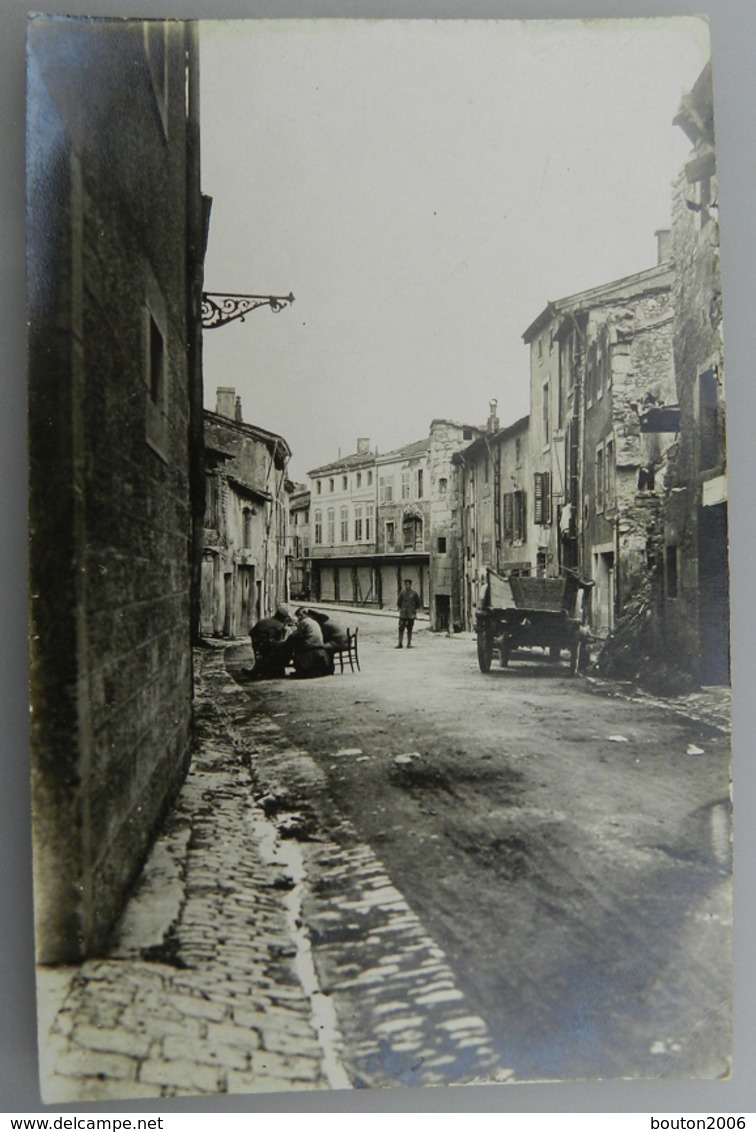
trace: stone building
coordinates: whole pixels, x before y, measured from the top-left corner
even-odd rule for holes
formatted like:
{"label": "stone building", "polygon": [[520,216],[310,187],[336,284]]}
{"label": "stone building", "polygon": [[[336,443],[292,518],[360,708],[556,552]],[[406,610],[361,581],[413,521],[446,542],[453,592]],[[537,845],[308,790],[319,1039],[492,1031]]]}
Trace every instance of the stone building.
{"label": "stone building", "polygon": [[306,601],[312,597],[311,545],[310,524],[311,493],[306,484],[293,484],[289,494],[288,525],[289,597],[295,601]]}
{"label": "stone building", "polygon": [[447,631],[461,628],[465,620],[466,601],[462,586],[463,570],[463,554],[461,534],[462,510],[461,482],[455,458],[460,449],[470,443],[484,431],[478,427],[443,418],[432,420],[430,431],[430,448],[428,457],[430,477],[430,534],[429,545],[430,599],[430,616],[431,628],[437,631]]}
{"label": "stone building", "polygon": [[201,632],[203,636],[234,637],[246,635],[254,622],[270,614],[277,603],[287,597],[287,509],[286,472],[291,452],[284,438],[243,421],[241,402],[233,387],[219,387],[215,412],[204,411],[206,497],[201,583]]}
{"label": "stone building", "polygon": [[374,557],[376,550],[376,460],[368,438],[359,438],[356,452],[309,472],[311,499],[311,544],[312,596],[318,600],[357,604],[377,604],[379,599],[374,570]]}
{"label": "stone building", "polygon": [[41,963],[73,962],[102,948],[146,853],[158,823],[183,780],[190,756],[192,713],[191,623],[198,604],[198,556],[202,512],[200,320],[207,209],[200,192],[197,32],[190,22],[34,17],[28,31],[28,208],[31,680],[33,707],[31,735],[36,943]]}
{"label": "stone building", "polygon": [[711,72],[708,64],[691,91],[684,96],[674,121],[691,141],[692,150],[673,192],[672,247],[676,268],[675,285],[674,355],[680,416],[679,437],[668,462],[664,513],[662,619],[669,650],[697,681],[707,684],[729,682],[729,628],[728,501],[725,432],[725,398],[717,186]]}
{"label": "stone building", "polygon": [[488,567],[505,577],[532,573],[532,551],[528,539],[532,528],[528,521],[529,509],[532,505],[529,429],[529,417],[525,417],[502,429],[495,413],[497,402],[493,402],[486,432],[459,453],[456,460],[462,495],[461,517],[463,617],[465,628],[472,629],[475,624],[475,614],[481,603]]}
{"label": "stone building", "polygon": [[427,608],[429,600],[429,559],[430,519],[428,454],[430,449],[430,438],[425,438],[376,457],[377,495],[377,534],[375,568],[377,599],[379,604],[395,608],[403,580],[410,580],[415,591],[419,594],[423,608]]}
{"label": "stone building", "polygon": [[606,635],[613,627],[617,616],[647,578],[649,547],[658,536],[660,499],[655,489],[655,471],[674,435],[648,435],[640,426],[643,415],[652,405],[673,410],[676,399],[672,342],[674,270],[669,259],[669,232],[659,232],[659,264],[647,270],[549,304],[523,337],[530,344],[531,376],[530,446],[533,469],[533,505],[529,517],[534,572],[548,577],[567,567],[596,583],[590,601],[590,622],[595,634]]}

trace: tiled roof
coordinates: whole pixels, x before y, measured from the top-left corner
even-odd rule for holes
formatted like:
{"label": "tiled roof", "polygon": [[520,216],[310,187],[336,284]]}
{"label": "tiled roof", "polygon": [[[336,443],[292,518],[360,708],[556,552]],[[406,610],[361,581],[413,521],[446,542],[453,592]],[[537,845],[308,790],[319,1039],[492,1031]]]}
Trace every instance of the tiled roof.
{"label": "tiled roof", "polygon": [[310,477],[371,465],[375,463],[375,455],[372,451],[365,453],[356,453],[340,458],[325,465],[320,466],[308,472]]}

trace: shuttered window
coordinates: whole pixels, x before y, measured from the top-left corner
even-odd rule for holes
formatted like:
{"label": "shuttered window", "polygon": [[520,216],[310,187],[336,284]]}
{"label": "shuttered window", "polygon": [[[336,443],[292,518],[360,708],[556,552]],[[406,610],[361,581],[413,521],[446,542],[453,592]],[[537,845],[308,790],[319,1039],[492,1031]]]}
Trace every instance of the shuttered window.
{"label": "shuttered window", "polygon": [[546,472],[535,473],[534,480],[534,522],[539,525],[551,525],[551,498],[550,473]]}

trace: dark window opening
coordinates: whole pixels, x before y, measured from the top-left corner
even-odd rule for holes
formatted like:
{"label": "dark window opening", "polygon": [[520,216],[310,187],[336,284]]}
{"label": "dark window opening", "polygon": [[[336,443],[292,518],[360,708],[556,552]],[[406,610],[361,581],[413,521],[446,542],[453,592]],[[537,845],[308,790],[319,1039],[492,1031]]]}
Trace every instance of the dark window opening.
{"label": "dark window opening", "polygon": [[447,539],[443,536],[439,536],[437,540],[437,552],[444,555],[447,551]]}
{"label": "dark window opening", "polygon": [[666,592],[668,598],[676,598],[678,595],[678,546],[666,546]]}
{"label": "dark window opening", "polygon": [[714,370],[709,370],[699,375],[699,404],[700,470],[706,470],[717,467],[720,461],[719,429],[717,400],[718,396],[716,374]]}

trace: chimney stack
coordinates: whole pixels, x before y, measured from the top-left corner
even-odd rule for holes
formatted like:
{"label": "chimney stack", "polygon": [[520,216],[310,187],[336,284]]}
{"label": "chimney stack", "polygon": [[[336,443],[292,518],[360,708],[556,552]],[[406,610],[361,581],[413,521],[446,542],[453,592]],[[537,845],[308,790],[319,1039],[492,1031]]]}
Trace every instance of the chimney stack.
{"label": "chimney stack", "polygon": [[357,455],[370,455],[370,438],[357,438]]}
{"label": "chimney stack", "polygon": [[499,417],[497,415],[497,405],[498,403],[496,399],[492,399],[489,404],[489,415],[487,423],[487,431],[490,433],[498,432],[500,425]]}
{"label": "chimney stack", "polygon": [[655,233],[657,240],[657,263],[660,265],[671,260],[672,256],[671,229],[658,229]]}
{"label": "chimney stack", "polygon": [[235,419],[235,387],[217,387],[216,402],[216,413],[229,419]]}
{"label": "chimney stack", "polygon": [[238,422],[243,423],[242,405],[241,396],[237,394],[235,398],[234,414],[235,420]]}

